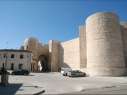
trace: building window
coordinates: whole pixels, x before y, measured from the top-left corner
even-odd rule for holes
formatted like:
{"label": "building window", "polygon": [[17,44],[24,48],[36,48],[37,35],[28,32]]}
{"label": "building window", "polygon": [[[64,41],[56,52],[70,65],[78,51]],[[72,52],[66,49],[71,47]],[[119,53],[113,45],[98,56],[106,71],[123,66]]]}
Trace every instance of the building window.
{"label": "building window", "polygon": [[23,68],[23,64],[19,64],[18,68],[21,70]]}
{"label": "building window", "polygon": [[24,57],[21,53],[20,58],[21,59],[25,58]]}
{"label": "building window", "polygon": [[27,48],[25,49],[28,49],[28,45]]}
{"label": "building window", "polygon": [[6,55],[4,53],[3,57],[6,58]]}
{"label": "building window", "polygon": [[14,58],[14,54],[11,54],[11,58]]}
{"label": "building window", "polygon": [[11,63],[11,70],[14,70],[14,63]]}

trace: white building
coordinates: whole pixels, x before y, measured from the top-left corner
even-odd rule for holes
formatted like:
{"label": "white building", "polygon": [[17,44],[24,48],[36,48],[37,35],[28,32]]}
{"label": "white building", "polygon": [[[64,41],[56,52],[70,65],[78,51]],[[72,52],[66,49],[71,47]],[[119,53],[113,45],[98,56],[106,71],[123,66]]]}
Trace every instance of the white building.
{"label": "white building", "polygon": [[31,60],[32,54],[30,51],[24,50],[9,49],[1,49],[0,52],[0,67],[1,69],[4,65],[8,70],[15,70],[24,69],[30,71],[31,71],[31,64],[32,58]]}

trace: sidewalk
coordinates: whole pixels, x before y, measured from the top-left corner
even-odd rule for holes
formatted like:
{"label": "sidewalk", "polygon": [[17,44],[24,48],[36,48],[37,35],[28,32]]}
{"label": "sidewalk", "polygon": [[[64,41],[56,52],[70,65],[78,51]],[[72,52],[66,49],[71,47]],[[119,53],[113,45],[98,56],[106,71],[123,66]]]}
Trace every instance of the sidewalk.
{"label": "sidewalk", "polygon": [[45,92],[44,89],[44,88],[36,86],[34,86],[30,84],[26,84],[24,85],[20,83],[13,83],[15,84],[12,83],[7,86],[6,87],[0,86],[0,94],[3,95],[37,95]]}

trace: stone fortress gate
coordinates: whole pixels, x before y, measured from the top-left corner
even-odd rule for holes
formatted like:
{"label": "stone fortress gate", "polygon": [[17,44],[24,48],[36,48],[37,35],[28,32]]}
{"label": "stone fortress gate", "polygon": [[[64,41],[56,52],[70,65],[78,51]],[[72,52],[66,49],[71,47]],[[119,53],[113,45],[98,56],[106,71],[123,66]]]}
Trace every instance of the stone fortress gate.
{"label": "stone fortress gate", "polygon": [[27,50],[31,51],[33,55],[32,56],[31,70],[34,72],[39,72],[37,71],[46,72],[50,72],[48,71],[56,72],[60,70],[59,63],[60,63],[59,60],[59,53],[60,43],[56,41],[51,40],[49,43],[49,45],[44,45],[41,43],[35,38],[31,37],[31,38],[26,39],[24,43],[23,49],[26,50]]}
{"label": "stone fortress gate", "polygon": [[43,44],[39,42],[36,38],[31,37],[26,39],[23,46],[23,49],[31,51],[33,55],[32,57],[32,61],[31,66],[33,72],[41,71],[44,72],[49,72],[47,71],[55,72],[59,72],[62,67],[67,68],[76,69],[86,72],[90,76],[120,76],[127,75],[127,23],[125,22],[120,22],[119,18],[115,13],[111,12],[99,12],[87,17],[85,25],[79,26],[79,37],[76,38],[68,41],[62,42],[57,41],[53,40],[50,40],[48,44]]}

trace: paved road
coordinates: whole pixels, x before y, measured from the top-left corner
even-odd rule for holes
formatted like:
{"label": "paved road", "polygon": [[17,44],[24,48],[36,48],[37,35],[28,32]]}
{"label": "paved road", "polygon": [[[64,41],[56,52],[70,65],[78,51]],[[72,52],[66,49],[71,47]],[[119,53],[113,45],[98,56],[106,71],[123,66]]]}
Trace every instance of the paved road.
{"label": "paved road", "polygon": [[97,95],[100,94],[104,95],[102,94],[106,95],[104,94],[117,95],[127,95],[127,83],[126,85],[122,84],[124,85],[119,85],[107,87],[97,88],[93,89],[85,90],[78,92],[74,92],[70,94],[85,94],[83,95],[87,94],[86,95],[90,94],[94,95],[93,94]]}
{"label": "paved road", "polygon": [[9,78],[9,82],[12,83],[22,83],[23,85],[20,90],[17,90],[17,93],[21,93],[22,90],[27,88],[28,89],[31,87],[31,89],[26,91],[27,93],[31,90],[31,92],[37,91],[33,89],[36,88],[38,89],[36,90],[40,90],[45,89],[45,93],[43,94],[57,94],[72,93],[89,94],[103,94],[101,93],[110,94],[118,93],[121,94],[126,94],[127,92],[127,77],[90,77],[72,78],[62,76],[60,73],[31,73],[31,75],[29,76],[10,76]]}

